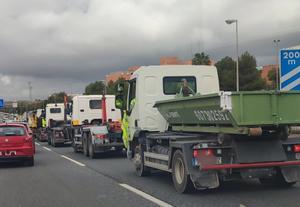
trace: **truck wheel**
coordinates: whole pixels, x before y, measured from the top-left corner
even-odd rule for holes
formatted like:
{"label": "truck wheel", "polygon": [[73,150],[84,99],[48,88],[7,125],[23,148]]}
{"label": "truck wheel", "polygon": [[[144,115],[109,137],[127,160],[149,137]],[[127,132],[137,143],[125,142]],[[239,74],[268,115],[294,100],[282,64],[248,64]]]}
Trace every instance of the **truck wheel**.
{"label": "truck wheel", "polygon": [[270,178],[260,178],[259,180],[261,184],[268,186],[272,186],[287,187],[288,187],[292,186],[297,183],[295,182],[287,182],[284,178],[281,172],[278,170],[277,174],[274,177]]}
{"label": "truck wheel", "polygon": [[133,159],[135,167],[136,173],[137,175],[141,177],[146,176],[150,174],[150,168],[145,166],[144,163],[144,158],[143,154],[144,150],[142,146],[141,145],[137,145],[135,148],[134,157]]}
{"label": "truck wheel", "polygon": [[89,153],[87,143],[86,135],[85,134],[83,139],[82,143],[83,141],[82,147],[83,145],[83,152],[85,156],[89,156]]}
{"label": "truck wheel", "polygon": [[184,158],[182,153],[181,150],[176,150],[173,156],[172,161],[172,178],[176,191],[181,193],[185,193],[193,191],[195,189],[190,177],[187,172],[187,168],[185,162],[184,163]]}
{"label": "truck wheel", "polygon": [[49,137],[47,140],[48,142],[49,147],[51,145],[51,141]]}
{"label": "truck wheel", "polygon": [[47,137],[48,144],[50,147],[51,143],[51,135],[49,133]]}
{"label": "truck wheel", "polygon": [[79,152],[78,147],[75,143],[74,139],[72,142],[72,146],[75,153],[78,153]]}
{"label": "truck wheel", "polygon": [[52,139],[51,143],[53,147],[56,147],[57,146],[53,137],[52,138]]}
{"label": "truck wheel", "polygon": [[88,141],[89,149],[89,157],[92,159],[96,158],[95,157],[94,147],[91,141],[91,140]]}

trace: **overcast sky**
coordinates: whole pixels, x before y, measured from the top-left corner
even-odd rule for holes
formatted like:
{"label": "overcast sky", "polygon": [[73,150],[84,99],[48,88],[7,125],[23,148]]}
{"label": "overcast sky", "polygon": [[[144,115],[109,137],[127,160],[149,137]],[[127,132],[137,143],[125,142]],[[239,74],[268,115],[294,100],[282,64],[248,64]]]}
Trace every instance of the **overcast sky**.
{"label": "overcast sky", "polygon": [[159,56],[177,56],[181,59],[190,59],[195,52],[203,51],[207,53],[216,61],[225,56],[235,56],[235,25],[226,25],[224,20],[228,18],[236,18],[239,22],[239,28],[240,52],[247,51],[256,56],[258,65],[270,64],[275,63],[275,52],[273,39],[281,39],[280,47],[284,48],[300,44],[300,0],[221,0],[92,0],[0,0],[0,96],[8,100],[28,99],[28,82],[31,81],[33,88],[33,98],[45,98],[54,92],[65,91],[69,93],[81,93],[87,84],[93,81],[104,79],[107,73],[115,71],[124,70],[133,65],[148,65],[159,64]]}

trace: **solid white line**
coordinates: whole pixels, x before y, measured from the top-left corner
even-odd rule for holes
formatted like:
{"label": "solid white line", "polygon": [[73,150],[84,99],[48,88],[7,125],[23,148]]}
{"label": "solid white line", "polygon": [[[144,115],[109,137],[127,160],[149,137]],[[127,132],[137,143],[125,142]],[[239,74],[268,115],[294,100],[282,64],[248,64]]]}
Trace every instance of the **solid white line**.
{"label": "solid white line", "polygon": [[146,193],[131,186],[126,184],[119,183],[119,185],[128,190],[148,200],[160,206],[161,207],[173,207],[173,206],[152,196]]}
{"label": "solid white line", "polygon": [[40,146],[40,144],[36,142],[35,143],[36,145]]}
{"label": "solid white line", "polygon": [[52,151],[50,148],[44,147],[42,147],[48,151]]}
{"label": "solid white line", "polygon": [[64,155],[62,155],[60,156],[78,165],[83,167],[86,166],[86,165],[82,163],[72,159]]}

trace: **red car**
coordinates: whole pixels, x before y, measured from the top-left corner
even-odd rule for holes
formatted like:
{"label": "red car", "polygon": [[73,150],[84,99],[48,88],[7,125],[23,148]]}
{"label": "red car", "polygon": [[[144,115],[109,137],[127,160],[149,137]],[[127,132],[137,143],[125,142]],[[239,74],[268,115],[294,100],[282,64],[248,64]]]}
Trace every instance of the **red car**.
{"label": "red car", "polygon": [[32,135],[29,134],[29,132],[24,125],[20,124],[12,123],[7,123],[5,124],[0,124],[0,162],[20,161],[24,161],[28,166],[33,166],[34,164],[34,148],[35,148],[33,140]]}

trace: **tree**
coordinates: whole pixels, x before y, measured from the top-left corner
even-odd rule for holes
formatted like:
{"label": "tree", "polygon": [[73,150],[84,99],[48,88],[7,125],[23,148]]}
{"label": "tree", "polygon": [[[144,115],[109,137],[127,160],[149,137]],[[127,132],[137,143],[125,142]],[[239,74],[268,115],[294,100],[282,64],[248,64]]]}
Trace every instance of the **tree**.
{"label": "tree", "polygon": [[260,90],[264,89],[265,85],[265,81],[261,78],[260,72],[256,69],[257,66],[255,57],[249,54],[251,53],[247,52],[244,52],[239,59],[239,76],[240,90],[243,91]]}
{"label": "tree", "polygon": [[[264,89],[265,85],[265,81],[261,77],[260,72],[256,68],[256,61],[255,57],[251,55],[247,52],[244,52],[239,59],[239,89],[242,91],[260,90]],[[236,90],[236,63],[233,59],[229,57],[225,57],[215,64],[218,70],[220,85],[221,90]]]}
{"label": "tree", "polygon": [[232,91],[236,90],[236,72],[235,70],[236,66],[236,62],[230,57],[226,56],[215,64],[216,68],[217,66],[218,74],[219,78],[220,90],[227,91]]}
{"label": "tree", "polygon": [[104,83],[101,81],[96,81],[92,83],[90,83],[90,84],[86,86],[85,91],[85,93],[83,94],[88,95],[96,95],[103,94],[103,91],[105,87]]}
{"label": "tree", "polygon": [[[64,97],[68,95],[64,92],[60,92],[58,93],[54,93],[50,95],[46,101],[46,104],[51,103],[64,103]],[[68,102],[71,101],[69,96],[68,98],[67,96],[67,100]]]}
{"label": "tree", "polygon": [[210,59],[209,55],[208,55],[203,52],[199,53],[197,53],[195,54],[193,59],[192,60],[192,64],[195,65],[210,65],[211,62]]}

